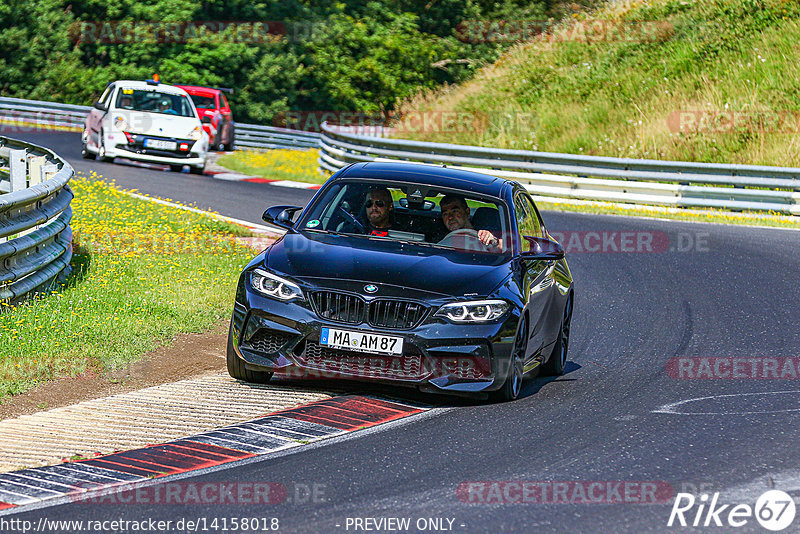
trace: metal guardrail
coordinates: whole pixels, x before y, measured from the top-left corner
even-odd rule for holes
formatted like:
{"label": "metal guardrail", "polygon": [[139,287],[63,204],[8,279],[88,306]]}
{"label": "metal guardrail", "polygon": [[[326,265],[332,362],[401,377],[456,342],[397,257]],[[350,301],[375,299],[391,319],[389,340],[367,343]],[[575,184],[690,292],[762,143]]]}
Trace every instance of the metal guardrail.
{"label": "metal guardrail", "polygon": [[[323,134],[266,126],[236,123],[236,146],[248,148],[280,148],[303,149],[320,148],[319,166],[321,170],[334,172],[345,165],[355,162],[400,160],[461,167],[515,180],[525,185],[530,192],[540,197],[696,208],[769,211],[800,216],[800,169],[765,166],[698,163],[602,157],[489,148],[473,146],[413,141],[352,133],[345,128],[322,124]],[[57,127],[80,131],[91,107],[0,97],[0,123],[39,127]]]}
{"label": "metal guardrail", "polygon": [[51,150],[28,143],[0,136],[0,189],[3,193],[0,197],[0,300],[16,301],[32,292],[47,289],[57,280],[66,277],[70,271],[70,261],[72,257],[71,204],[73,194],[68,185],[74,174],[72,167]]}
{"label": "metal guardrail", "polygon": [[[18,124],[21,128],[30,127],[58,128],[73,131],[82,131],[85,118],[92,108],[88,106],[73,105],[50,102],[0,97],[0,124]],[[320,133],[242,123],[235,123],[235,146],[246,148],[285,149],[301,149],[318,148]]]}
{"label": "metal guardrail", "polygon": [[512,179],[522,183],[534,196],[696,208],[769,211],[800,216],[800,169],[749,165],[715,164],[601,157],[490,148],[464,145],[433,143],[357,135],[323,124],[319,162],[320,169],[333,172],[350,163],[376,161],[407,161],[450,166]]}

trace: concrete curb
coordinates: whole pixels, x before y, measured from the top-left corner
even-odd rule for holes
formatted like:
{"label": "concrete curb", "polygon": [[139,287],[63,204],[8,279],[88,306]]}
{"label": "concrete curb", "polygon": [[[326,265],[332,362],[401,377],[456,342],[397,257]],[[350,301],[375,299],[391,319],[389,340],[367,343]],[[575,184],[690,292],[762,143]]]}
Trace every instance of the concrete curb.
{"label": "concrete curb", "polygon": [[[159,444],[82,460],[0,474],[0,515],[15,513],[18,507],[68,497],[76,501],[90,502],[100,494],[107,503],[109,491],[113,491],[121,502],[129,503],[140,496],[138,489],[151,480],[210,468],[266,455],[398,420],[427,411],[431,406],[418,406],[357,395],[331,397],[324,393],[317,393],[321,398],[303,405],[281,409],[248,421],[237,423]],[[286,489],[279,484],[263,483],[259,493],[265,504],[276,504],[286,500]],[[93,423],[93,439],[97,441],[130,433],[118,428],[111,430]],[[189,380],[167,386],[181,385],[185,393],[182,403],[191,402],[196,393],[187,388]],[[142,429],[153,427],[153,413],[170,418],[158,412],[152,412]],[[223,399],[217,412],[228,412],[229,406]],[[185,496],[193,495],[198,498],[197,488],[189,488]],[[229,379],[239,392],[249,390]],[[159,400],[161,406],[172,406],[170,399]],[[118,426],[126,430],[129,421],[118,421]],[[97,400],[108,404],[108,400],[131,394]],[[131,407],[141,401],[132,398]],[[70,416],[71,420],[79,422],[83,419]],[[268,386],[256,387],[262,393]],[[188,410],[186,406],[179,405],[180,410]],[[307,399],[314,394],[305,392]],[[176,501],[163,504],[182,504]]]}
{"label": "concrete curb", "polygon": [[213,152],[209,152],[206,164],[205,174],[215,179],[219,180],[239,182],[264,183],[276,186],[300,189],[317,190],[321,188],[321,184],[315,184],[286,180],[272,180],[261,177],[242,174],[220,166],[217,162],[221,154]]}

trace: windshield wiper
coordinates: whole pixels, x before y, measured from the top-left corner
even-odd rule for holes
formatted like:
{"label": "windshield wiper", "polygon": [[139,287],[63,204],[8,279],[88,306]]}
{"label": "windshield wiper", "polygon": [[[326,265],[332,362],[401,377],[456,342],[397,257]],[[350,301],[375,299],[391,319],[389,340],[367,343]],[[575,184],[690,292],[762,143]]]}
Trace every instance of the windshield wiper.
{"label": "windshield wiper", "polygon": [[311,232],[326,234],[341,236],[352,237],[350,236],[359,237],[363,237],[363,234],[355,234],[335,231],[331,230],[315,229],[304,229],[304,231]]}

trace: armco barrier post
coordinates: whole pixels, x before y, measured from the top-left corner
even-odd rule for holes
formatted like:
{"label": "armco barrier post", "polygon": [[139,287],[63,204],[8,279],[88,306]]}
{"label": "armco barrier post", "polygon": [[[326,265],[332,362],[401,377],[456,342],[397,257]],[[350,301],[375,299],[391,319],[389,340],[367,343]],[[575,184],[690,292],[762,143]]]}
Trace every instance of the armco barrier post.
{"label": "armco barrier post", "polygon": [[37,185],[46,179],[43,173],[43,168],[46,163],[46,156],[30,156],[28,162],[29,182],[29,186]]}
{"label": "armco barrier post", "polygon": [[21,150],[11,149],[9,156],[9,161],[11,192],[20,191],[27,188],[27,167],[26,150],[22,149]]}

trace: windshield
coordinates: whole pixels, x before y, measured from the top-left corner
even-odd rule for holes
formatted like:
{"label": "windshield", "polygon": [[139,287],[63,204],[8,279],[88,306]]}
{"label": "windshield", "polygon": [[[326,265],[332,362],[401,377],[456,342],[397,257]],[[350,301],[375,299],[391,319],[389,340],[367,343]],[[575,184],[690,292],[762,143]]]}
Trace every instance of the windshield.
{"label": "windshield", "polygon": [[190,95],[190,97],[198,109],[216,109],[215,97],[213,97],[194,95]]}
{"label": "windshield", "polygon": [[348,182],[338,183],[329,189],[297,226],[301,231],[332,233],[411,243],[421,246],[432,246],[473,253],[506,254],[511,252],[511,242],[504,204],[499,199],[485,198],[465,192],[445,190],[417,184],[362,182]]}
{"label": "windshield", "polygon": [[118,94],[115,106],[119,109],[156,113],[186,117],[194,117],[196,116],[190,102],[185,96],[148,90],[122,89]]}

